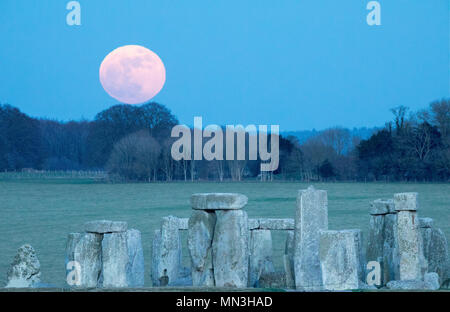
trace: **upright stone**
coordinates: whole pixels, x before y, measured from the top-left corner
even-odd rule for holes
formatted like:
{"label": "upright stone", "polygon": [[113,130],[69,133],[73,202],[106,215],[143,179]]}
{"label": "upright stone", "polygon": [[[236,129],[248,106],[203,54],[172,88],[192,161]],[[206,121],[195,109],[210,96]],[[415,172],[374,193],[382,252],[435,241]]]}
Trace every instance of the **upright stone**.
{"label": "upright stone", "polygon": [[165,285],[161,285],[160,280],[159,271],[159,267],[161,255],[161,230],[155,230],[154,233],[152,244],[152,253],[151,274],[152,285],[153,287],[162,286],[167,286]]}
{"label": "upright stone", "polygon": [[344,230],[342,231],[320,231],[320,261],[324,288],[327,290],[344,290],[359,289],[362,276],[361,244],[361,230]]}
{"label": "upright stone", "polygon": [[178,218],[171,216],[162,218],[161,230],[160,253],[159,258],[157,279],[163,281],[162,286],[165,284],[169,286],[176,285],[179,275],[179,271],[181,268],[182,253],[181,246],[181,240],[178,228]]}
{"label": "upright stone", "polygon": [[7,273],[7,284],[6,288],[25,288],[32,287],[40,283],[40,278],[41,274],[40,269],[40,263],[36,255],[36,253],[33,247],[29,245],[24,245],[19,248],[15,257]]}
{"label": "upright stone", "polygon": [[418,204],[417,197],[417,193],[400,193],[394,195],[394,202],[397,213],[397,240],[399,259],[399,270],[400,280],[422,280],[427,270],[427,265],[423,253],[423,246],[422,237],[419,228],[419,220],[417,214]]}
{"label": "upright stone", "polygon": [[127,237],[127,232],[122,232],[120,233],[111,233],[105,234],[102,243],[102,286],[106,288],[113,288],[126,287],[128,286],[127,279],[127,268],[129,257],[128,258]]}
{"label": "upright stone", "polygon": [[285,249],[283,257],[283,261],[286,278],[286,283],[287,287],[294,288],[295,286],[294,262],[294,246],[295,248],[294,239],[294,231],[288,231],[287,234],[285,246]]}
{"label": "upright stone", "polygon": [[296,288],[303,290],[318,290],[322,289],[322,276],[319,255],[319,243],[320,239],[319,230],[328,230],[328,225],[327,192],[323,190],[315,190],[312,186],[305,190],[300,190],[297,199],[297,205],[295,223],[295,255],[294,259],[295,279]]}
{"label": "upright stone", "polygon": [[142,243],[141,235],[140,231],[135,229],[131,229],[126,232],[127,240],[128,262],[126,267],[127,277],[127,283],[128,287],[143,287],[145,279],[144,258]]}
{"label": "upright stone", "polygon": [[230,287],[245,288],[248,284],[248,271],[249,263],[248,250],[249,240],[248,221],[247,212],[240,210],[217,210],[216,215],[217,219],[213,239],[212,250],[213,248],[213,262],[215,283],[217,287]]}
{"label": "upright stone", "polygon": [[428,263],[428,272],[436,272],[439,277],[440,283],[444,283],[447,278],[448,271],[447,265],[449,260],[448,253],[448,245],[446,237],[442,230],[440,229],[433,228],[433,220],[429,218],[421,218],[420,221],[421,228],[420,229],[423,240],[424,252],[424,256]]}
{"label": "upright stone", "polygon": [[249,263],[249,287],[258,287],[260,278],[262,274],[271,273],[275,272],[273,263],[272,258],[272,238],[270,230],[251,230],[250,233]]}
{"label": "upright stone", "polygon": [[385,215],[370,215],[369,230],[369,236],[367,246],[367,260],[370,261],[378,261],[378,262],[382,261],[384,255],[385,229]]}
{"label": "upright stone", "polygon": [[399,279],[399,261],[396,238],[397,238],[397,213],[390,213],[385,215],[384,222],[384,233],[383,256],[383,276],[382,278],[384,286],[388,281]]}
{"label": "upright stone", "polygon": [[216,221],[216,215],[210,212],[198,210],[193,210],[192,216],[189,218],[188,229],[188,247],[191,261],[192,279],[193,286],[206,286],[211,287],[215,285],[212,258],[212,243]]}
{"label": "upright stone", "polygon": [[68,262],[74,261],[80,270],[78,278],[71,286],[77,286],[87,288],[93,288],[98,286],[102,268],[102,243],[103,235],[94,233],[72,233],[69,234],[66,246],[66,276],[69,277],[70,271],[77,268],[73,266],[67,269]]}

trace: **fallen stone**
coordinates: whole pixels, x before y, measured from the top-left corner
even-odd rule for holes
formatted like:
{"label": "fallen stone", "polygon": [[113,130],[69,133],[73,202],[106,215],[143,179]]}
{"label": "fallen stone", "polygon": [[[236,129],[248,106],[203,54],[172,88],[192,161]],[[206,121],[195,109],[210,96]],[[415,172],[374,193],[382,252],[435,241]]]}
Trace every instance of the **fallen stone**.
{"label": "fallen stone", "polygon": [[340,231],[320,231],[320,261],[323,281],[323,285],[326,290],[335,290],[333,291],[358,289],[362,278],[361,244],[361,230],[344,230]]}
{"label": "fallen stone", "polygon": [[370,204],[370,208],[369,213],[372,215],[384,215],[394,211],[394,204],[393,200],[387,199],[389,200],[377,199]]}
{"label": "fallen stone", "polygon": [[242,210],[232,210],[228,211],[220,210],[215,212],[217,219],[213,239],[212,249],[213,251],[213,261],[215,285],[218,287],[229,287],[244,288],[248,286],[249,248],[249,241],[248,220],[247,213]]}
{"label": "fallen stone", "polygon": [[265,219],[259,219],[259,229],[276,230],[294,230],[295,226],[295,224],[294,219],[275,219],[267,218]]}
{"label": "fallen stone", "polygon": [[128,262],[126,267],[127,283],[128,287],[144,287],[145,278],[144,257],[142,243],[141,235],[140,231],[135,229],[131,229],[126,232],[127,237]]}
{"label": "fallen stone", "polygon": [[33,247],[29,245],[24,245],[19,248],[15,257],[7,273],[7,283],[6,288],[25,288],[32,287],[40,283],[41,272],[40,271],[40,263],[35,251]]}
{"label": "fallen stone", "polygon": [[[91,288],[99,286],[99,281],[102,268],[102,243],[103,235],[94,233],[71,233],[68,237],[66,248],[66,281],[69,282],[69,277],[71,277],[70,286],[76,286],[86,288]],[[77,264],[80,271],[75,271],[73,275],[71,272],[77,268],[73,266],[67,268],[68,263],[72,261]]]}
{"label": "fallen stone", "polygon": [[96,233],[100,234],[111,233],[125,232],[127,229],[127,222],[118,221],[98,220],[99,221],[94,221],[86,222],[84,226],[85,231],[89,233]]}
{"label": "fallen stone", "polygon": [[250,232],[249,264],[249,287],[256,287],[261,275],[267,273],[271,273],[275,271],[272,259],[272,238],[270,230],[254,230]]}
{"label": "fallen stone", "polygon": [[418,198],[418,193],[412,192],[408,193],[400,193],[394,194],[394,202],[395,210],[398,211],[416,211],[419,209]]}
{"label": "fallen stone", "polygon": [[107,288],[115,288],[126,287],[128,286],[127,279],[127,269],[129,258],[127,244],[127,235],[126,231],[121,233],[109,233],[104,235],[102,243],[102,277],[101,286]]}
{"label": "fallen stone", "polygon": [[295,253],[294,260],[295,280],[296,288],[302,290],[321,290],[323,285],[321,268],[319,256],[319,252],[320,230],[328,230],[328,225],[327,192],[322,190],[315,190],[314,187],[309,187],[308,189],[299,191],[297,199],[297,207],[295,221]]}
{"label": "fallen stone", "polygon": [[212,258],[212,243],[216,221],[216,214],[199,210],[194,210],[189,220],[188,233],[188,247],[191,259],[192,275],[192,282],[193,286],[206,286],[211,287],[215,285]]}
{"label": "fallen stone", "polygon": [[294,251],[295,247],[294,240],[294,231],[288,231],[286,239],[284,255],[283,256],[283,261],[285,273],[286,282],[286,286],[290,288],[295,288],[295,284],[294,263]]}
{"label": "fallen stone", "polygon": [[195,194],[191,196],[191,205],[193,209],[206,210],[231,210],[240,209],[244,207],[247,203],[248,199],[245,195],[234,193],[202,193],[200,194]]}
{"label": "fallen stone", "polygon": [[387,283],[387,288],[393,290],[435,290],[440,289],[438,285],[439,281],[436,282],[436,275],[433,274],[431,275],[426,274],[427,280],[428,281],[420,280],[397,280],[391,281]]}

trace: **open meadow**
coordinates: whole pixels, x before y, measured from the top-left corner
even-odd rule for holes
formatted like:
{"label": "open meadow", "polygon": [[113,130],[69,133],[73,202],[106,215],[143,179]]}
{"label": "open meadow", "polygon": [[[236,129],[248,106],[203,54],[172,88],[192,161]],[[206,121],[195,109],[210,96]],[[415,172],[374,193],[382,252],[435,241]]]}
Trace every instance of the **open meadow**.
{"label": "open meadow", "polygon": [[[250,218],[261,217],[294,218],[297,190],[305,188],[310,184],[289,182],[191,183],[106,184],[87,179],[0,179],[0,287],[6,284],[6,273],[18,247],[26,243],[31,244],[36,250],[41,263],[42,282],[58,286],[64,286],[65,279],[64,256],[67,233],[82,231],[84,222],[99,219],[123,220],[128,222],[129,228],[136,228],[142,232],[146,271],[146,285],[151,286],[150,275],[152,232],[158,228],[162,217],[170,215],[189,218],[191,211],[189,200],[191,194],[201,192],[236,192],[245,194],[249,199],[246,209]],[[368,208],[370,201],[379,198],[390,198],[397,192],[419,192],[420,209],[419,216],[426,216],[435,219],[435,226],[442,228],[450,241],[450,184],[415,184],[347,183],[313,183],[316,188],[328,190],[329,229],[361,228],[366,235],[369,222]],[[277,268],[282,269],[281,255],[284,249],[284,234],[274,232],[274,260]],[[184,261],[188,264],[189,260],[186,248],[184,254]]]}

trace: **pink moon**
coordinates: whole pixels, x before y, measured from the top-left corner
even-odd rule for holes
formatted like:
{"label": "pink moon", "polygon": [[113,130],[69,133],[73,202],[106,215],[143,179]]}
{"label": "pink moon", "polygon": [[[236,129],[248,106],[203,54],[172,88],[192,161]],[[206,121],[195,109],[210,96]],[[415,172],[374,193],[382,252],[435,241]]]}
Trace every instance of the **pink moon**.
{"label": "pink moon", "polygon": [[150,50],[144,47],[136,45],[127,45],[116,49],[106,56],[101,65],[99,71],[100,81],[104,89],[110,96],[123,103],[130,104],[140,104],[148,101],[157,95],[163,87],[166,79],[166,74],[164,65],[159,56]]}

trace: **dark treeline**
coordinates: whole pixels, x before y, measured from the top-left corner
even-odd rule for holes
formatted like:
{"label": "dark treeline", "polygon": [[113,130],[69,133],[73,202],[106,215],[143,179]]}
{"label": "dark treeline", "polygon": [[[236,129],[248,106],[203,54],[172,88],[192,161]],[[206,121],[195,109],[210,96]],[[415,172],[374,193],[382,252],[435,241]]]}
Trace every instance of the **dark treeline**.
{"label": "dark treeline", "polygon": [[[30,117],[10,105],[0,105],[0,171],[19,171],[24,169],[47,170],[105,170],[113,180],[132,181],[215,180],[222,181],[227,180],[240,181],[244,179],[322,181],[450,181],[450,100],[445,99],[430,104],[428,108],[417,112],[409,112],[408,108],[403,106],[392,109],[393,120],[364,140],[354,131],[339,127],[318,131],[306,139],[291,135],[279,137],[280,157],[278,170],[270,174],[260,172],[260,160],[233,160],[193,161],[185,160],[175,161],[171,156],[171,146],[176,139],[170,136],[172,128],[179,123],[177,119],[165,106],[153,102],[141,106],[117,105],[97,114],[93,121],[76,121],[64,122]],[[248,145],[249,133],[245,138]]]}

